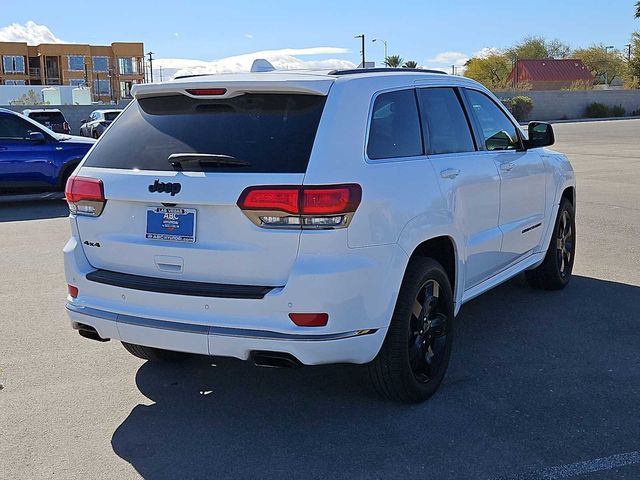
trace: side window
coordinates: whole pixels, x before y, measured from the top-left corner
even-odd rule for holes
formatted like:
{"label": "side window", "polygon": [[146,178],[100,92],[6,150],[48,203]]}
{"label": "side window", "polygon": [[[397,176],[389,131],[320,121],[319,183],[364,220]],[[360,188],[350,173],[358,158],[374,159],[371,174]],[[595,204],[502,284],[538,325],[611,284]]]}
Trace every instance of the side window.
{"label": "side window", "polygon": [[370,159],[378,159],[395,158],[422,155],[423,151],[419,119],[414,90],[409,89],[381,94],[375,100],[368,139],[367,154]]}
{"label": "side window", "polygon": [[475,151],[475,146],[466,116],[456,92],[451,88],[423,88],[418,90],[422,120],[422,124],[425,130],[425,141],[428,154],[440,154]]}
{"label": "side window", "polygon": [[468,94],[468,98],[474,113],[481,127],[486,149],[490,151],[501,150],[513,150],[520,148],[520,140],[517,132],[517,128],[505,114],[489,97],[482,93],[474,90],[467,90]]}
{"label": "side window", "polygon": [[38,131],[33,125],[15,116],[3,114],[5,115],[0,115],[0,139],[9,140],[7,139],[16,140],[21,140],[28,139],[30,133]]}

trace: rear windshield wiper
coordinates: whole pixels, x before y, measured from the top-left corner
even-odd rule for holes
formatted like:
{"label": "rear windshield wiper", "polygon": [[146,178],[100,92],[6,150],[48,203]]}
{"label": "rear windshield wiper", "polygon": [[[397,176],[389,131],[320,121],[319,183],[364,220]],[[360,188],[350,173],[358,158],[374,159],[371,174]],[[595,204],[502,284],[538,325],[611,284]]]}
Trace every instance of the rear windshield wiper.
{"label": "rear windshield wiper", "polygon": [[238,159],[232,156],[221,154],[188,153],[187,153],[173,153],[168,158],[168,162],[175,167],[190,163],[197,163],[201,165],[233,166],[236,167],[251,166],[250,162]]}

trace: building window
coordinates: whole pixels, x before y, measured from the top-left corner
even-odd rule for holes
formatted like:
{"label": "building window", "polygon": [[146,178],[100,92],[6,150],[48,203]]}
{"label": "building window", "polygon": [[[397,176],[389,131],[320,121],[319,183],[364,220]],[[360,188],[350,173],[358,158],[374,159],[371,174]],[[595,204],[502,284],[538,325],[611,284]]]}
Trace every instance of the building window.
{"label": "building window", "polygon": [[100,56],[94,56],[93,58],[92,56],[93,71],[96,72],[108,72],[109,70],[109,59],[108,57]]}
{"label": "building window", "polygon": [[118,59],[119,67],[119,73],[126,75],[137,74],[139,69],[138,68],[138,59],[134,57],[123,57]]}
{"label": "building window", "polygon": [[3,65],[4,73],[25,73],[25,60],[23,56],[3,56]]}
{"label": "building window", "polygon": [[71,86],[78,87],[85,86],[86,84],[85,80],[83,79],[70,79],[69,81],[69,85]]}
{"label": "building window", "polygon": [[94,88],[94,93],[99,96],[111,96],[111,87],[109,78],[104,80],[101,79],[93,82]]}
{"label": "building window", "polygon": [[73,55],[68,57],[68,67],[69,71],[84,71],[85,67],[85,63],[84,56],[78,55]]}
{"label": "building window", "polygon": [[26,85],[26,81],[24,80],[5,80],[5,85]]}

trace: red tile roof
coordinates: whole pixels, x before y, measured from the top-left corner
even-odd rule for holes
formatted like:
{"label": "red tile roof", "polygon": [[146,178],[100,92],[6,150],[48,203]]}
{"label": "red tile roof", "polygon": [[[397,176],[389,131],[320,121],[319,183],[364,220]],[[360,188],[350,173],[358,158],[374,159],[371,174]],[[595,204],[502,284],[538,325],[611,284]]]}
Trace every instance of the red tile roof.
{"label": "red tile roof", "polygon": [[517,69],[518,81],[586,81],[593,82],[593,77],[587,66],[580,59],[545,59],[541,60],[518,60],[516,66],[509,76],[511,82]]}

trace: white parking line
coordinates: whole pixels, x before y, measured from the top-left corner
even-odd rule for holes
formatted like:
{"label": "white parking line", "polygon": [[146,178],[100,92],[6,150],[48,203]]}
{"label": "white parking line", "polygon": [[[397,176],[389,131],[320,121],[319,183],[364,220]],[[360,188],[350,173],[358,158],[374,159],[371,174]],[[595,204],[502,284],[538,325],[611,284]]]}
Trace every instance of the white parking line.
{"label": "white parking line", "polygon": [[588,473],[610,470],[625,466],[640,464],[640,450],[634,452],[624,453],[596,459],[560,466],[547,468],[537,471],[511,476],[501,477],[501,480],[551,480],[564,479],[574,477]]}

